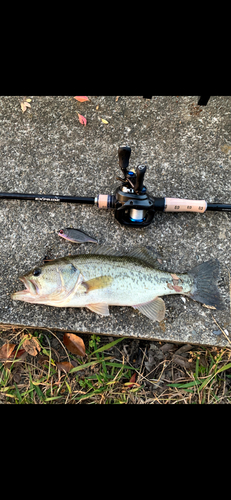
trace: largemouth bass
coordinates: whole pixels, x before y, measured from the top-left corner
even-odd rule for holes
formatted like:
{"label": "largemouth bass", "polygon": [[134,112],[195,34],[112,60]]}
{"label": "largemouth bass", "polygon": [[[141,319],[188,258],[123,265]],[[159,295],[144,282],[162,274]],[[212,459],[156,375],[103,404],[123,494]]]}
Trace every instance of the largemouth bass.
{"label": "largemouth bass", "polygon": [[183,274],[177,274],[161,271],[158,262],[146,248],[137,248],[124,255],[112,249],[99,247],[94,253],[81,255],[70,256],[54,260],[34,269],[20,278],[26,287],[26,289],[12,294],[11,298],[31,303],[42,304],[58,307],[86,307],[92,311],[103,316],[109,315],[109,305],[124,306],[131,306],[152,320],[162,321],[165,315],[165,303],[159,296],[174,294],[182,294],[204,304],[221,309],[225,306],[216,284],[219,273],[219,263],[218,259],[208,261],[197,266],[187,273]]}

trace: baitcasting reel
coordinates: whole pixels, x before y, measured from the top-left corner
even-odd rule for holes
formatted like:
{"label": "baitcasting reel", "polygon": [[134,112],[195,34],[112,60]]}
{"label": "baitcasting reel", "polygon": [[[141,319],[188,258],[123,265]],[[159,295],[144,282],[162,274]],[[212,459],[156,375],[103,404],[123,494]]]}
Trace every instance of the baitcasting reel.
{"label": "baitcasting reel", "polygon": [[55,202],[76,203],[94,205],[102,209],[114,209],[116,218],[121,224],[133,227],[144,227],[150,224],[154,218],[155,211],[170,212],[196,212],[203,213],[207,210],[218,211],[231,211],[231,204],[215,203],[208,203],[204,200],[196,200],[173,198],[160,198],[152,197],[147,193],[147,189],[143,184],[146,166],[140,165],[135,169],[129,169],[129,160],[131,152],[131,148],[127,146],[119,148],[118,152],[119,156],[119,164],[124,177],[117,177],[121,182],[120,186],[116,189],[115,195],[99,195],[94,197],[68,196],[44,194],[8,193],[0,192],[0,199],[17,200],[25,200],[47,202]]}
{"label": "baitcasting reel", "polygon": [[140,164],[136,169],[132,168],[129,168],[129,160],[131,152],[131,148],[127,146],[118,148],[119,164],[123,174],[123,178],[118,176],[116,178],[121,181],[121,185],[117,188],[114,196],[108,195],[98,195],[95,199],[95,203],[98,208],[111,208],[115,210],[115,217],[121,224],[136,227],[143,227],[149,225],[153,219],[155,210],[154,205],[155,201],[147,192],[147,188],[143,185],[144,177],[146,170],[146,166]]}
{"label": "baitcasting reel", "polygon": [[122,224],[139,227],[147,226],[153,220],[154,214],[154,199],[148,195],[146,187],[143,185],[144,177],[146,170],[146,166],[140,165],[135,169],[129,169],[129,160],[131,152],[131,148],[127,146],[125,147],[120,147],[118,151],[119,157],[119,165],[123,173],[124,177],[117,177],[122,183],[116,190],[115,199],[116,197],[115,206],[115,218]]}

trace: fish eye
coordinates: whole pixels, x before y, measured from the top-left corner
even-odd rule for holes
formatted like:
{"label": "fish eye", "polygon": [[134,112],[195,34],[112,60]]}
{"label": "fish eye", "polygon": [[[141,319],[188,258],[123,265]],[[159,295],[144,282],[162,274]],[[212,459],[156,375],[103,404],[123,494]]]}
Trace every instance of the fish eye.
{"label": "fish eye", "polygon": [[34,276],[39,276],[41,273],[42,272],[41,269],[35,269],[33,273]]}

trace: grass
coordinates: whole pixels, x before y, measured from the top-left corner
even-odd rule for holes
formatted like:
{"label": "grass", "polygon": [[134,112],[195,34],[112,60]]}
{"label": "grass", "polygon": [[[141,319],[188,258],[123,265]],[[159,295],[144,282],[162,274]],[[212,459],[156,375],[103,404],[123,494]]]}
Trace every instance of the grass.
{"label": "grass", "polygon": [[[29,355],[22,362],[15,357],[10,367],[2,361],[0,365],[0,403],[12,404],[219,404],[231,402],[231,347],[222,348],[194,346],[185,353],[192,366],[192,370],[177,367],[174,361],[174,355],[169,355],[167,359],[156,364],[150,374],[146,369],[145,364],[149,347],[146,340],[146,347],[140,342],[143,355],[138,367],[128,360],[126,353],[126,346],[135,340],[124,338],[117,338],[111,342],[105,344],[105,338],[93,334],[86,342],[86,357],[79,357],[68,352],[60,339],[60,334],[45,330],[33,330],[33,336],[37,339],[40,349],[39,354],[35,356]],[[17,328],[7,331],[7,339],[4,331],[0,331],[2,342],[17,342],[17,351],[23,347],[23,340],[26,334],[30,334],[31,330]],[[57,369],[56,362],[68,359],[75,366],[67,373]],[[56,338],[55,348],[51,345]]]}
{"label": "grass", "polygon": [[[9,369],[5,367],[4,363],[0,363],[0,402],[19,404],[26,404],[83,403],[94,404],[98,403],[115,404],[123,404],[127,402],[131,394],[139,390],[140,386],[136,384],[129,388],[129,382],[135,369],[127,363],[115,361],[109,350],[123,340],[123,337],[99,347],[100,337],[92,334],[86,350],[86,358],[80,358],[69,353],[69,359],[74,360],[77,365],[68,373],[64,373],[57,369],[52,347],[44,346],[44,340],[49,338],[47,333],[34,331],[34,335],[36,335],[41,347],[40,356],[34,358],[30,355],[30,361],[20,362],[20,380],[17,384],[17,377],[16,358]],[[22,345],[22,341],[18,344],[18,350]]]}
{"label": "grass", "polygon": [[231,378],[231,362],[228,362],[231,357],[231,348],[216,349],[212,350],[208,348],[201,347],[193,353],[196,358],[195,368],[194,372],[188,373],[188,377],[184,380],[168,384],[171,391],[171,394],[162,395],[162,402],[169,403],[177,403],[181,401],[185,403],[198,404],[215,404],[223,402],[230,403],[231,401],[231,384],[228,384],[230,387],[226,387],[228,382]]}

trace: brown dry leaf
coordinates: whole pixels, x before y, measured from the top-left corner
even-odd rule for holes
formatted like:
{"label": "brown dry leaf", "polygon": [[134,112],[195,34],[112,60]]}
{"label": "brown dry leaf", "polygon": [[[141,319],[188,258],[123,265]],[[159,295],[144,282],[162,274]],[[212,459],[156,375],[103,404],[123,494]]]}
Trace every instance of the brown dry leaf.
{"label": "brown dry leaf", "polygon": [[115,102],[118,102],[118,100],[120,96],[116,96],[116,98]]}
{"label": "brown dry leaf", "polygon": [[72,354],[76,354],[79,356],[85,356],[85,345],[82,339],[78,336],[74,334],[69,333],[65,333],[63,337],[63,343]]}
{"label": "brown dry leaf", "polygon": [[14,351],[5,363],[4,362],[4,367],[8,369],[12,368],[12,364],[14,369],[19,365],[17,364],[20,363],[25,360],[25,359],[27,356],[27,352],[23,349],[19,349],[17,353],[17,355]]}
{"label": "brown dry leaf", "polygon": [[12,375],[13,379],[16,384],[19,384],[21,380],[22,370],[22,365],[17,365],[13,370]]}
{"label": "brown dry leaf", "polygon": [[193,369],[192,364],[193,366],[193,363],[189,363],[187,359],[180,355],[174,354],[172,360],[175,363],[179,365],[184,368],[189,369]]}
{"label": "brown dry leaf", "polygon": [[59,370],[64,372],[67,373],[68,373],[73,367],[72,363],[68,362],[69,361],[64,361],[62,362],[57,362],[56,365]]}
{"label": "brown dry leaf", "polygon": [[16,344],[11,343],[7,343],[3,345],[0,350],[0,361],[5,361],[10,358],[11,355],[13,351],[16,346]]}
{"label": "brown dry leaf", "polygon": [[41,347],[38,340],[34,337],[31,335],[26,335],[24,338],[23,344],[23,348],[24,348],[26,352],[33,356],[36,356],[41,349]]}
{"label": "brown dry leaf", "polygon": [[37,358],[37,362],[39,365],[43,365],[48,362],[49,362],[49,358],[48,356],[43,354],[39,354]]}

